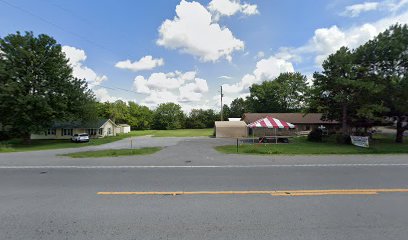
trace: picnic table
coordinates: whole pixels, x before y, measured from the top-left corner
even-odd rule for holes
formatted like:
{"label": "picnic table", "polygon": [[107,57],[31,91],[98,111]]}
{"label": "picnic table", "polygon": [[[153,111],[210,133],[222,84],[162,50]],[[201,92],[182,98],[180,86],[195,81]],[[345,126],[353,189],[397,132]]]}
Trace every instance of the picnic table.
{"label": "picnic table", "polygon": [[259,137],[259,142],[257,143],[289,143],[289,138],[293,138],[295,136],[262,136],[264,137]]}

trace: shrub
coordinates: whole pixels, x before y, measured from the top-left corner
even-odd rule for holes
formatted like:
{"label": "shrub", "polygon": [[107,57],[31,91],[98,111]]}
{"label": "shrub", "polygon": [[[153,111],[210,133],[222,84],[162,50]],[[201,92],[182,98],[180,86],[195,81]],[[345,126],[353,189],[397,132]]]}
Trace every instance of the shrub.
{"label": "shrub", "polygon": [[351,139],[349,135],[341,134],[337,134],[336,137],[336,142],[340,144],[351,144]]}
{"label": "shrub", "polygon": [[313,129],[308,135],[308,141],[317,142],[321,142],[323,137],[323,133],[321,129],[317,128],[315,129]]}

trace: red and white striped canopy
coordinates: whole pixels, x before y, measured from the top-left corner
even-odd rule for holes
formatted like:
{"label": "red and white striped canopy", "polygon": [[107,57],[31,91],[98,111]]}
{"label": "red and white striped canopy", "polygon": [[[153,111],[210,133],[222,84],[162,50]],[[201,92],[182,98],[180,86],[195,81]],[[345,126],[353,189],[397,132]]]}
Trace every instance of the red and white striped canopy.
{"label": "red and white striped canopy", "polygon": [[296,127],[296,126],[290,123],[274,118],[270,116],[268,116],[266,117],[258,120],[252,123],[248,124],[248,127],[253,128],[288,128],[292,129]]}

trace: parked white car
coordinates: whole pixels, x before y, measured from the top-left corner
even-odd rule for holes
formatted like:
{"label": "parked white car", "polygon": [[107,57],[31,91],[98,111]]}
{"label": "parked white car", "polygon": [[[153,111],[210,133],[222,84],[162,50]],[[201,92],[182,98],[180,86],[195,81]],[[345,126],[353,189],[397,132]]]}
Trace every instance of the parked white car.
{"label": "parked white car", "polygon": [[89,135],[86,133],[81,133],[79,134],[74,134],[71,139],[72,142],[89,142]]}

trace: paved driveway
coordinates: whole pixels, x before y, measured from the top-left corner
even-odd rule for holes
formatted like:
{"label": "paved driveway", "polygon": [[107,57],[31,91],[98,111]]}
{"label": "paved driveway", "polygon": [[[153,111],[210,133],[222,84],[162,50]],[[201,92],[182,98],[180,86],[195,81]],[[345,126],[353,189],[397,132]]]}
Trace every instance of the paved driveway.
{"label": "paved driveway", "polygon": [[[78,148],[38,151],[11,153],[0,153],[0,166],[187,166],[220,166],[229,165],[233,166],[240,165],[268,165],[272,164],[276,165],[299,164],[408,164],[408,155],[302,155],[289,156],[281,155],[272,155],[266,156],[252,155],[223,154],[216,151],[213,147],[221,145],[235,144],[235,139],[219,139],[204,137],[176,138],[134,137],[107,144],[96,146],[90,146]],[[87,158],[75,159],[67,157],[57,156],[61,154],[82,151],[110,149],[130,148],[130,140],[134,148],[160,146],[164,149],[152,155],[138,156],[131,156],[111,158]]]}

